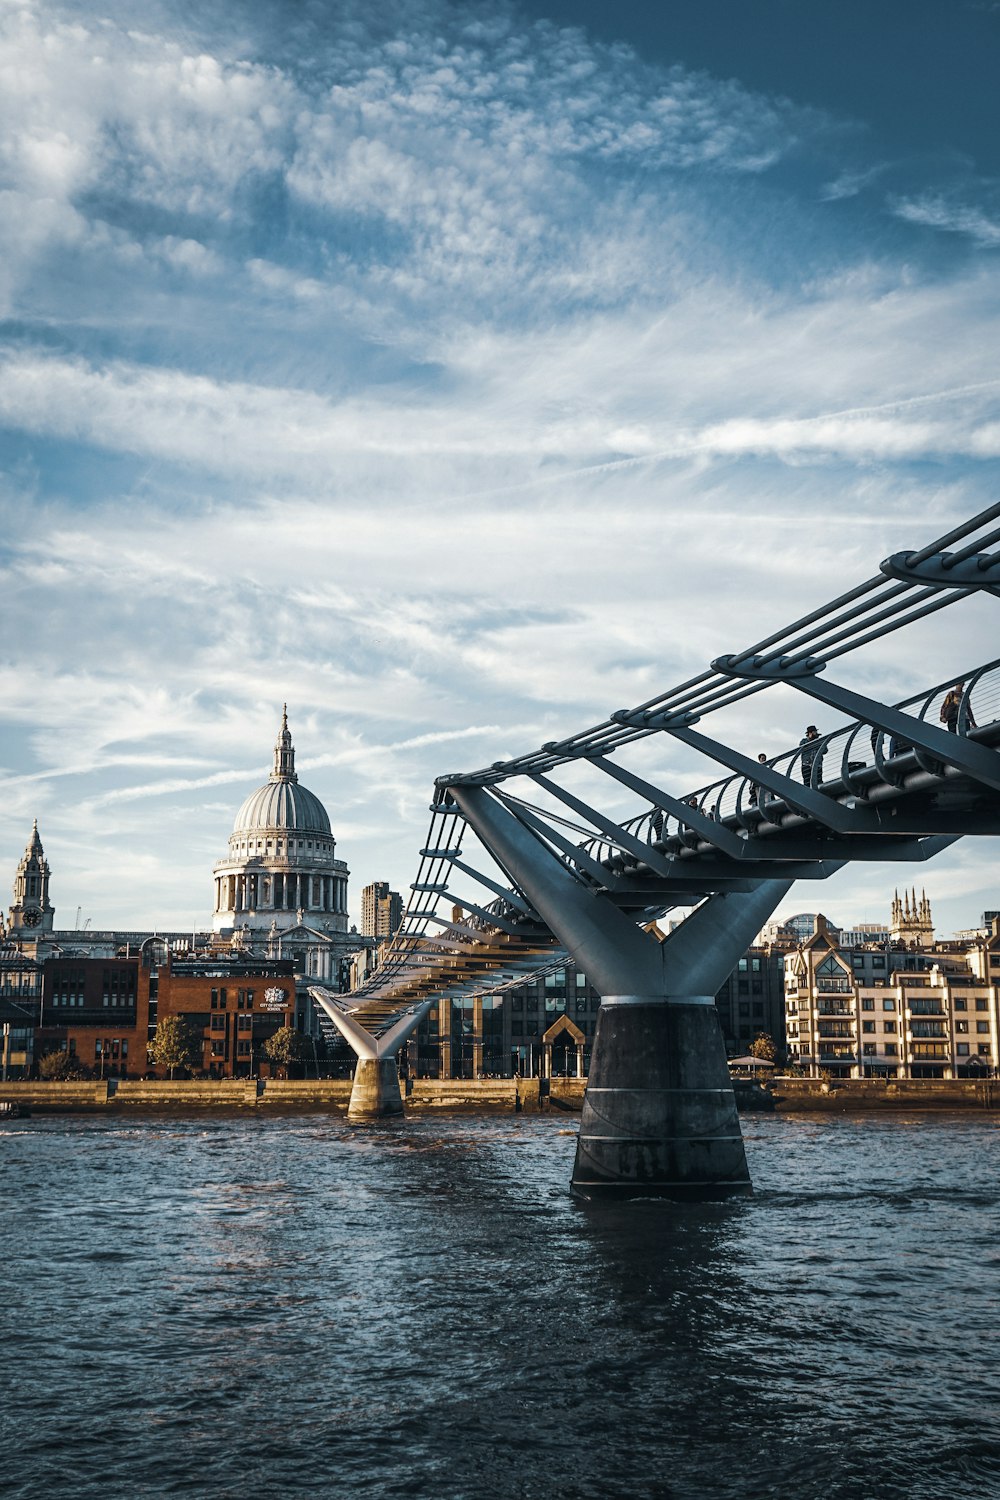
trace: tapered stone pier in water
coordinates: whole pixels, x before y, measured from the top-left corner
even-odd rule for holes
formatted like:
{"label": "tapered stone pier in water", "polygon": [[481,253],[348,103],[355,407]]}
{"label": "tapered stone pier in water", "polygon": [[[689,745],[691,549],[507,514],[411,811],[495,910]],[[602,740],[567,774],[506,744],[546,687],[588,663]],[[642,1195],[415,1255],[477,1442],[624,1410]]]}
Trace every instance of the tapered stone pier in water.
{"label": "tapered stone pier in water", "polygon": [[681,1199],[713,1199],[752,1192],[741,1131],[714,997],[687,997],[681,1001],[645,996],[605,996],[600,1007],[573,1173],[573,1189],[583,1196],[666,1196]]}
{"label": "tapered stone pier in water", "polygon": [[370,1059],[358,1058],[347,1114],[348,1120],[370,1120],[383,1117],[402,1116],[405,1112],[399,1081],[396,1054],[390,1057]]}
{"label": "tapered stone pier in water", "polygon": [[584,1198],[657,1196],[678,1199],[715,1199],[752,1192],[714,996],[789,888],[790,881],[766,881],[745,892],[712,895],[664,940],[641,928],[606,896],[584,886],[559,858],[483,788],[455,784],[450,790],[467,820],[602,996],[572,1178],[573,1191]]}

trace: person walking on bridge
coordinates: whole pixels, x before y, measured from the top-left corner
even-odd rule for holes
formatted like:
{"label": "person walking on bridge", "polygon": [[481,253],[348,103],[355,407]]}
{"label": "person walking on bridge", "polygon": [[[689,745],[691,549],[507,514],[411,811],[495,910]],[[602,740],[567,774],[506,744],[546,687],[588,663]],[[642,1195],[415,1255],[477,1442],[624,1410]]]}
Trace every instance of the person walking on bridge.
{"label": "person walking on bridge", "polygon": [[[761,787],[756,783],[750,780],[748,790],[748,801],[750,807],[758,807]],[[762,752],[757,755],[757,760],[759,764],[766,764],[767,756]]]}
{"label": "person walking on bridge", "polygon": [[[949,732],[957,733],[961,706],[965,688],[964,682],[959,682],[947,693],[942,703],[940,714],[940,719]],[[970,705],[966,705],[964,724],[965,730],[977,727]]]}
{"label": "person walking on bridge", "polygon": [[816,782],[822,779],[822,754],[817,758],[817,743],[819,739],[819,733],[816,725],[808,725],[804,737],[800,740],[801,756],[801,772],[803,783],[808,786],[812,784],[814,763],[818,760],[818,766],[816,772]]}

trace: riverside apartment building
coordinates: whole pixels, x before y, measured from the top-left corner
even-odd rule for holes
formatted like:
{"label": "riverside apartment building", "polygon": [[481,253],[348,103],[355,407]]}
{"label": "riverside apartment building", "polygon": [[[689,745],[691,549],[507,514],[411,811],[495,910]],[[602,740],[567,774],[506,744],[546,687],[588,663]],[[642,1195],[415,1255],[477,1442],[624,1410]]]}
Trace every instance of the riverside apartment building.
{"label": "riverside apartment building", "polygon": [[995,917],[977,936],[963,942],[934,942],[926,898],[918,905],[914,897],[912,920],[895,921],[885,943],[844,947],[821,915],[816,916],[814,934],[785,956],[785,1026],[788,1062],[814,1077],[925,1079],[994,1077],[1000,1067],[1000,919]]}

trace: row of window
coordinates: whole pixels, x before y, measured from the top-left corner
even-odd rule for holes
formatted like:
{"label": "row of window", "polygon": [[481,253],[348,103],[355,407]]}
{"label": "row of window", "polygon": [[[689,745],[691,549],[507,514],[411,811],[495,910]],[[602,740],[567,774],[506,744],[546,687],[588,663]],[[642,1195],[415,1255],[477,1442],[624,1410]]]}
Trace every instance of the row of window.
{"label": "row of window", "polygon": [[[83,1007],[86,1003],[84,994],[82,990],[78,991],[52,993],[51,1003],[52,1007]],[[102,1007],[107,1008],[135,1008],[135,999],[134,990],[110,995],[105,993],[102,999]]]}
{"label": "row of window", "polygon": [[[210,1009],[227,1010],[229,992],[225,986],[220,988],[212,988],[210,992]],[[236,1010],[252,1009],[255,995],[254,989],[238,989],[236,993]]]}
{"label": "row of window", "polygon": [[[934,1058],[947,1059],[949,1052],[947,1044],[925,1043],[913,1045],[912,1054],[914,1058]],[[887,1042],[880,1049],[876,1042],[863,1042],[862,1047],[862,1055],[866,1057],[881,1055],[894,1058],[899,1056],[899,1044]],[[990,1044],[977,1043],[974,1053],[971,1049],[971,1044],[966,1042],[958,1042],[955,1049],[956,1056],[963,1057],[972,1056],[989,1057],[991,1053]],[[833,1046],[827,1047],[819,1046],[820,1055],[846,1057],[853,1056],[853,1049]],[[794,1045],[790,1049],[794,1056],[799,1054],[799,1048]],[[808,1045],[802,1044],[802,1055],[808,1054]]]}
{"label": "row of window", "polygon": [[[280,839],[276,840],[270,839],[245,840],[240,842],[237,847],[239,852],[246,854],[250,854],[258,852],[275,852],[280,855],[283,851],[285,841]],[[313,851],[313,840],[289,839],[287,843],[288,853],[304,852],[306,850]],[[329,841],[322,842],[316,839],[316,850],[328,847]]]}
{"label": "row of window", "polygon": [[128,1057],[128,1039],[106,1038],[96,1038],[94,1049],[95,1060],[111,1058],[115,1060],[120,1058],[124,1059]]}
{"label": "row of window", "polygon": [[[214,1040],[205,1043],[211,1057],[224,1059],[226,1055],[226,1045],[224,1041]],[[251,1042],[247,1040],[238,1040],[236,1046],[236,1057],[249,1057],[251,1053]]]}

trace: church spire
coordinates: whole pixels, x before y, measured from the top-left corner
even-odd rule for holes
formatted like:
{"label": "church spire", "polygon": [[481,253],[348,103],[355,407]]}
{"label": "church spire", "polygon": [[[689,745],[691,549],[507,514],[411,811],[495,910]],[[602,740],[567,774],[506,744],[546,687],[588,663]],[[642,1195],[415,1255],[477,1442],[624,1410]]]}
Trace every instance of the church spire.
{"label": "church spire", "polygon": [[49,895],[50,868],[46,859],[35,818],[27,846],[17,869],[13,888],[14,904],[8,910],[8,929],[16,934],[24,929],[35,934],[51,931],[53,926],[53,909]]}
{"label": "church spire", "polygon": [[294,767],[294,750],[287,720],[287,704],[283,704],[281,727],[275,744],[274,763],[271,780],[297,782],[298,778]]}

